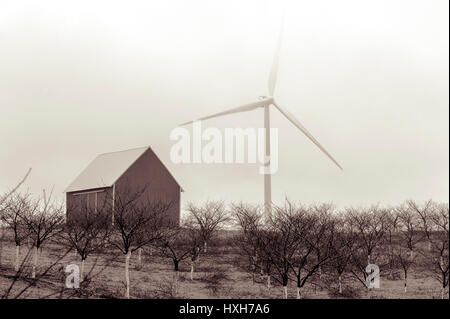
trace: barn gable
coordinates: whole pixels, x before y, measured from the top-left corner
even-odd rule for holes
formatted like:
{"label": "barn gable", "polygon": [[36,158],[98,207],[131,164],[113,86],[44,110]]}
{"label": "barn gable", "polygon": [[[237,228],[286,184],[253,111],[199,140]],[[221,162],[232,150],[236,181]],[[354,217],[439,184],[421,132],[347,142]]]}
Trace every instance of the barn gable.
{"label": "barn gable", "polygon": [[148,148],[140,155],[138,159],[131,164],[125,171],[114,183],[117,189],[129,187],[135,184],[137,187],[146,186],[159,192],[166,192],[174,189],[175,188],[178,192],[183,190],[175,179],[155,153],[149,148]]}
{"label": "barn gable", "polygon": [[144,188],[145,190],[141,198],[142,202],[145,203],[148,201],[155,202],[160,202],[170,203],[171,207],[166,213],[171,220],[179,225],[180,215],[180,194],[183,190],[154,152],[149,147],[118,179],[114,184],[114,191],[117,196],[131,194]]}

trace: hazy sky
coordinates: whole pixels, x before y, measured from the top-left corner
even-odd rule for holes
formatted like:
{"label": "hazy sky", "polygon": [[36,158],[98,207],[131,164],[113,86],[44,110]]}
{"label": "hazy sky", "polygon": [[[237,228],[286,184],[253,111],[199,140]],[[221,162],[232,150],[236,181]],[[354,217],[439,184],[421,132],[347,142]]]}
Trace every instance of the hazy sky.
{"label": "hazy sky", "polygon": [[[184,189],[182,203],[212,198],[263,203],[263,176],[258,173],[259,165],[201,164],[177,165],[170,162],[170,131],[182,122],[252,101],[260,95],[267,94],[267,80],[280,22],[281,6],[278,1],[245,0],[85,1],[46,1],[0,0],[0,193],[12,187],[31,166],[33,171],[25,186],[34,194],[53,187],[58,196],[97,154],[149,145],[165,163]],[[449,41],[449,0],[330,1],[286,1],[285,30],[275,99],[295,115],[344,167],[342,172],[291,124],[272,108],[271,125],[279,128],[279,170],[272,178],[273,198],[276,203],[286,197],[307,203],[323,201],[333,202],[340,206],[376,203],[396,204],[408,199],[448,201],[449,187]],[[259,110],[211,120],[202,124],[223,129],[227,127],[263,127],[263,111]]]}

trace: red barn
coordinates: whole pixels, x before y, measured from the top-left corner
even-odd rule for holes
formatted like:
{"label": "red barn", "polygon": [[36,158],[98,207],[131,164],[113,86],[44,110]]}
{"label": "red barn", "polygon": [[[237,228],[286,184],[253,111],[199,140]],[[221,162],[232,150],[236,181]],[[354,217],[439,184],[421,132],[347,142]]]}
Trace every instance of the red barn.
{"label": "red barn", "polygon": [[114,206],[114,199],[120,194],[140,189],[144,189],[144,193],[140,196],[146,200],[162,200],[172,203],[171,207],[167,213],[168,218],[174,223],[179,224],[180,218],[180,194],[183,190],[165,166],[155,154],[150,147],[144,147],[121,151],[102,154],[97,156],[81,173],[70,185],[66,190],[66,207],[74,207],[83,204],[96,210],[98,206],[107,201],[111,201]]}

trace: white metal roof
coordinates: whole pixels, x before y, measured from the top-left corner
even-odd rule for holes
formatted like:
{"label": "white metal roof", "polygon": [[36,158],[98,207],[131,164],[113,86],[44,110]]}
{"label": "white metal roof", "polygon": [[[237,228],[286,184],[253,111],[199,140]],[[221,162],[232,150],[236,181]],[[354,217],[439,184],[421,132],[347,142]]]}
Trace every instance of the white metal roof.
{"label": "white metal roof", "polygon": [[142,147],[128,150],[101,154],[97,156],[65,190],[65,192],[71,192],[92,189],[112,186],[127,169],[150,147]]}

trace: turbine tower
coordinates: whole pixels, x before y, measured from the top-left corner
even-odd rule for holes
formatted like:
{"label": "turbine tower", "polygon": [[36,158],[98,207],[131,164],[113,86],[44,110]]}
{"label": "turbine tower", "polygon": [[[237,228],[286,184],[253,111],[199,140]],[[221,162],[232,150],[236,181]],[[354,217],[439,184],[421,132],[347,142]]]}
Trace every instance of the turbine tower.
{"label": "turbine tower", "polygon": [[179,125],[180,126],[188,125],[197,121],[205,120],[230,114],[250,111],[264,107],[265,148],[265,153],[268,159],[269,159],[265,165],[264,184],[264,213],[266,220],[271,216],[272,201],[271,196],[271,181],[270,158],[270,108],[271,104],[309,139],[338,167],[342,170],[341,166],[333,157],[294,116],[275,102],[274,95],[277,80],[277,76],[279,65],[279,60],[284,23],[284,19],[283,18],[281,25],[276,48],[273,59],[268,81],[268,96],[260,96],[260,100],[233,108],[225,111],[207,116],[191,121],[186,122]]}

